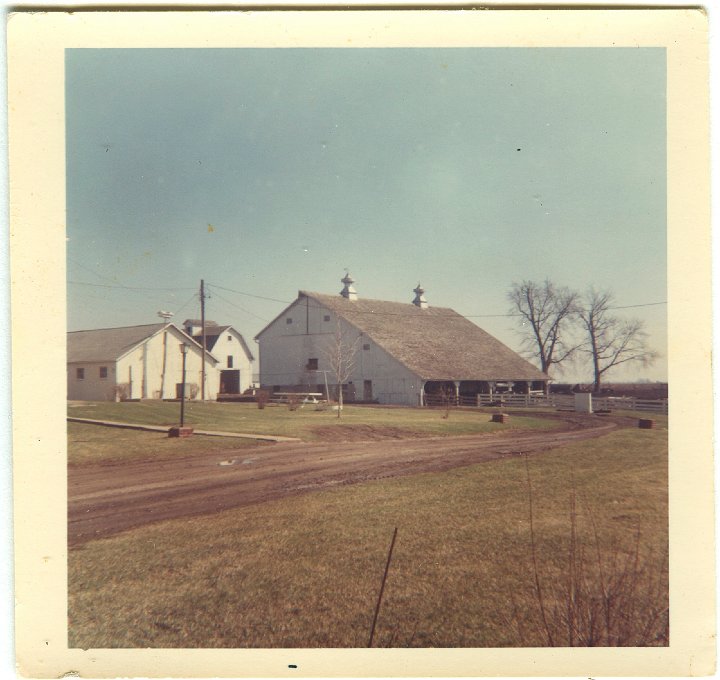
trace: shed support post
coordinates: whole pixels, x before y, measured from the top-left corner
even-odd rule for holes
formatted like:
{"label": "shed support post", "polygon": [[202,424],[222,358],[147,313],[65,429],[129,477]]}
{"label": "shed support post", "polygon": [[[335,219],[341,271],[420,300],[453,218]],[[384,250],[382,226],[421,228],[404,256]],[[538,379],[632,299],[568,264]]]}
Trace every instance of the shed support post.
{"label": "shed support post", "polygon": [[460,387],[460,381],[454,381],[455,391],[455,401],[456,405],[459,405]]}

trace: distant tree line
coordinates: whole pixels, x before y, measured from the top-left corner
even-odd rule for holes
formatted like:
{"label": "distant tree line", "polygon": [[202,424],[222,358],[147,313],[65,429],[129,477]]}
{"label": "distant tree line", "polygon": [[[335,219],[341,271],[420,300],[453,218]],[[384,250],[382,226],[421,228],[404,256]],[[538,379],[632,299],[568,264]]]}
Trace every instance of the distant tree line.
{"label": "distant tree line", "polygon": [[613,293],[590,288],[584,295],[546,280],[541,283],[530,281],[512,284],[508,294],[513,314],[518,314],[521,320],[520,332],[526,355],[539,359],[541,370],[549,375],[556,368],[560,371],[563,363],[583,357],[591,364],[594,378],[594,391],[599,392],[605,375],[614,367],[626,363],[651,364],[659,355],[648,345],[648,337],[641,320],[618,317],[613,313],[614,303]]}

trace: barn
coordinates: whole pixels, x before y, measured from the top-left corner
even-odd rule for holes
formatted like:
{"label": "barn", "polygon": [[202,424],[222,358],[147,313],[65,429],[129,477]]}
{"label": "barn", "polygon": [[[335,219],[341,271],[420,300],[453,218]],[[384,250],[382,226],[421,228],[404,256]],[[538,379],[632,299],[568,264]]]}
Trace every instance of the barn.
{"label": "barn", "polygon": [[[181,345],[186,347],[185,364],[185,397],[192,399],[200,397],[202,374],[203,350],[199,343],[173,324],[161,323],[145,325],[76,331],[67,333],[67,370],[68,400],[117,400],[179,397],[183,382]],[[210,352],[205,352],[206,397],[214,398],[218,391],[218,361]]]}
{"label": "barn", "polygon": [[[205,347],[218,361],[216,368],[219,373],[218,391],[220,395],[231,395],[240,394],[252,386],[253,374],[252,364],[254,358],[242,334],[231,325],[221,325],[211,320],[205,320],[204,324],[205,332]],[[183,328],[185,332],[202,345],[202,337],[203,321],[195,319],[188,319],[183,322]]]}
{"label": "barn", "polygon": [[342,280],[343,288],[337,296],[299,290],[298,297],[257,335],[261,386],[276,392],[293,390],[325,392],[325,382],[336,393],[340,384],[345,401],[376,402],[384,404],[424,405],[429,395],[442,394],[471,397],[478,394],[546,392],[549,378],[532,364],[482,329],[450,308],[430,307],[420,284],[413,290],[414,298],[406,303],[362,298],[357,294],[352,277],[348,274]]}

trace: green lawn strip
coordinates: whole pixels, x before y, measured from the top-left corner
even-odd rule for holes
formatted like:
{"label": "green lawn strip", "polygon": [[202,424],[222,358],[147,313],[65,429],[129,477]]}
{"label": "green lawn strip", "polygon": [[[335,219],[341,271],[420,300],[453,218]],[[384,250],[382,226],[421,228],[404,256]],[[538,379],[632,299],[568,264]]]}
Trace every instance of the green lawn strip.
{"label": "green lawn strip", "polygon": [[[465,468],[343,487],[224,512],[215,516],[165,522],[87,544],[69,553],[70,646],[82,647],[365,647],[393,528],[399,529],[376,635],[376,646],[476,647],[546,645],[534,592],[525,458],[518,457]],[[665,431],[628,429],[529,458],[539,576],[551,620],[555,606],[562,614],[570,551],[570,497],[576,494],[578,553],[584,553],[585,580],[597,589],[595,529],[598,536],[606,578],[611,564],[631,552],[638,531],[641,545],[638,567],[644,585],[660,582],[653,603],[666,599],[667,574],[662,565],[667,549],[667,443]]]}
{"label": "green lawn strip", "polygon": [[[185,424],[199,429],[216,431],[291,436],[313,441],[325,437],[329,428],[337,429],[339,434],[351,427],[392,428],[400,433],[421,436],[470,434],[481,432],[495,432],[511,429],[550,429],[558,427],[559,423],[549,420],[518,415],[505,425],[490,422],[490,414],[471,411],[451,411],[449,418],[443,418],[444,410],[345,406],[341,419],[332,411],[319,411],[310,405],[292,412],[285,406],[274,406],[259,410],[256,404],[204,402],[186,403]],[[179,403],[153,401],[149,402],[95,402],[69,405],[68,416],[128,423],[171,426],[179,421]]]}
{"label": "green lawn strip", "polygon": [[217,437],[168,438],[167,434],[126,429],[105,427],[89,424],[68,422],[68,464],[73,465],[102,462],[149,459],[155,458],[161,459],[206,452],[233,451],[263,444],[257,440]]}

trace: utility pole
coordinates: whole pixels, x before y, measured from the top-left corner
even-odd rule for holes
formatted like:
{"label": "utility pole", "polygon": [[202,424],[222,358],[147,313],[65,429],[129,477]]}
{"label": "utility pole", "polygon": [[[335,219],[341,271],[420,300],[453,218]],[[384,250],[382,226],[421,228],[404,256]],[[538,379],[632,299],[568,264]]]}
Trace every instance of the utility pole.
{"label": "utility pole", "polygon": [[186,380],[186,358],[188,350],[188,345],[184,343],[180,343],[180,349],[182,356],[182,376],[181,399],[180,424],[180,428],[184,427],[185,392]]}
{"label": "utility pole", "polygon": [[200,286],[201,321],[202,347],[201,392],[201,400],[205,401],[206,370],[206,340],[205,317],[205,303],[204,280],[201,279]]}

